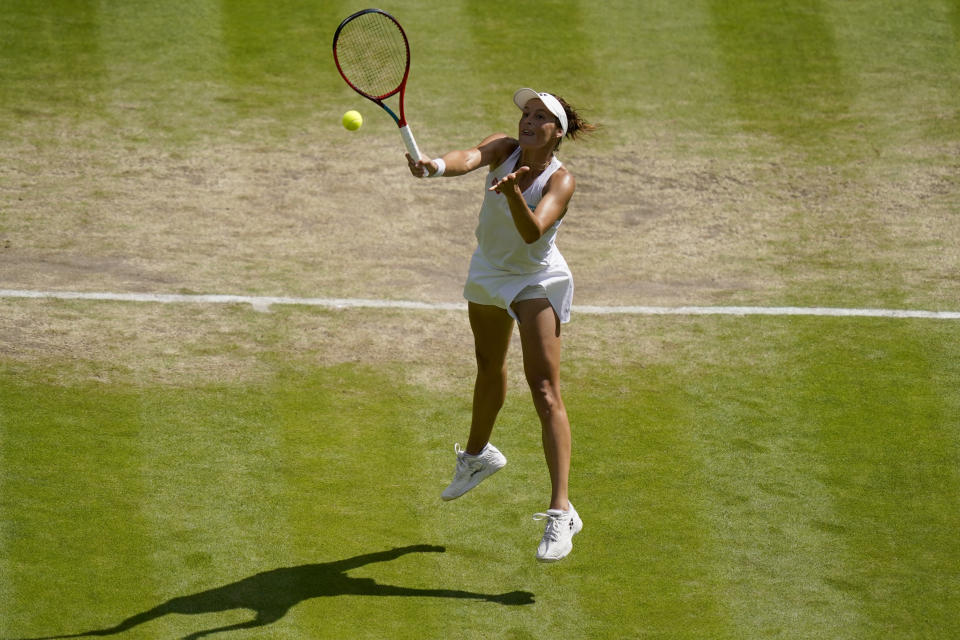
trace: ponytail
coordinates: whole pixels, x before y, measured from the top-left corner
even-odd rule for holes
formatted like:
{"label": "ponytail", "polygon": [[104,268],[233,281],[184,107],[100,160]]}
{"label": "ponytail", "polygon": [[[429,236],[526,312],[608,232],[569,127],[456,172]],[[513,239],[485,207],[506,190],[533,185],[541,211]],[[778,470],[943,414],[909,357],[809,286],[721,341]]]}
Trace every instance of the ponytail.
{"label": "ponytail", "polygon": [[[586,134],[594,132],[599,128],[598,125],[589,123],[581,117],[574,107],[573,107],[561,97],[554,94],[554,95],[563,107],[567,116],[568,126],[564,136],[572,140],[576,140]],[[558,150],[561,142],[558,141],[557,148]]]}

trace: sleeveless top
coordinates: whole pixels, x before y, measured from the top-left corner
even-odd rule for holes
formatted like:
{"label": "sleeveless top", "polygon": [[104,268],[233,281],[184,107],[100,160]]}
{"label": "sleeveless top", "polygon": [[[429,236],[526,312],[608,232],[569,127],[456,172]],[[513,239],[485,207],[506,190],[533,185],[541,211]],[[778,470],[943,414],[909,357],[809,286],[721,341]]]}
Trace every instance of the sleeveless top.
{"label": "sleeveless top", "polygon": [[[535,243],[526,244],[515,225],[506,196],[487,189],[513,171],[522,152],[519,145],[506,161],[488,173],[485,182],[485,192],[475,233],[478,243],[478,251],[493,268],[516,273],[533,273],[564,262],[555,243],[557,232],[563,219],[558,219]],[[533,211],[541,200],[543,189],[549,179],[563,164],[554,156],[548,166],[522,194],[529,208]]]}

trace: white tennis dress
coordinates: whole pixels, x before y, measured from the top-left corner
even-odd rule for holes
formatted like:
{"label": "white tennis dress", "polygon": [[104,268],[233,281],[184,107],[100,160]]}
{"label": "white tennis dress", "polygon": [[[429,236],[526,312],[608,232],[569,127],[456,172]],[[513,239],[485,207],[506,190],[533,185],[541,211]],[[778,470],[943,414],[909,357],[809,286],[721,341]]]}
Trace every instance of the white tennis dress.
{"label": "white tennis dress", "polygon": [[[516,319],[511,305],[523,291],[522,299],[529,297],[546,297],[562,323],[569,322],[574,288],[572,275],[566,262],[556,246],[556,235],[562,220],[557,220],[535,243],[526,244],[516,227],[505,196],[487,189],[513,171],[522,151],[519,146],[507,160],[486,175],[485,193],[476,230],[478,246],[471,259],[468,276],[464,289],[464,297],[471,302],[503,308]],[[554,156],[550,164],[522,194],[530,209],[534,210],[541,199],[543,189],[549,179],[563,164]],[[546,295],[529,294],[530,288],[541,288]]]}

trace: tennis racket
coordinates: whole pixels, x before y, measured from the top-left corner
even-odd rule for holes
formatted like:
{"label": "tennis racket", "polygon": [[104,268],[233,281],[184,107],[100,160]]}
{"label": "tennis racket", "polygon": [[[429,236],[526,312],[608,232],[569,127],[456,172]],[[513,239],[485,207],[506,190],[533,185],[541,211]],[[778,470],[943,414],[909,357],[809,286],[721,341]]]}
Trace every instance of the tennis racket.
{"label": "tennis racket", "polygon": [[[416,160],[421,160],[421,155],[405,117],[404,98],[410,67],[410,49],[406,35],[398,21],[387,12],[377,9],[366,9],[353,14],[342,21],[336,30],[333,41],[333,56],[339,72],[348,85],[358,93],[383,108],[396,122],[408,152]],[[399,93],[399,116],[385,104],[384,100]]]}

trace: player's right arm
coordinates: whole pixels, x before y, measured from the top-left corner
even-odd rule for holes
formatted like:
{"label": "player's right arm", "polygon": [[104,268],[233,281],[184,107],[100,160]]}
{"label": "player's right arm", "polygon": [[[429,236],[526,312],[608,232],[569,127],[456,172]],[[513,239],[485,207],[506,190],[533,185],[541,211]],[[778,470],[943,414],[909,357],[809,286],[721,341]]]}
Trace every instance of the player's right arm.
{"label": "player's right arm", "polygon": [[[456,176],[463,175],[483,166],[495,167],[504,161],[517,146],[517,141],[502,133],[498,133],[487,137],[477,145],[469,149],[451,151],[440,157],[445,165],[443,176]],[[427,169],[430,175],[436,174],[439,166],[436,160],[424,157],[418,162],[414,162],[410,155],[406,154],[411,174],[416,177],[424,177],[423,168]]]}

